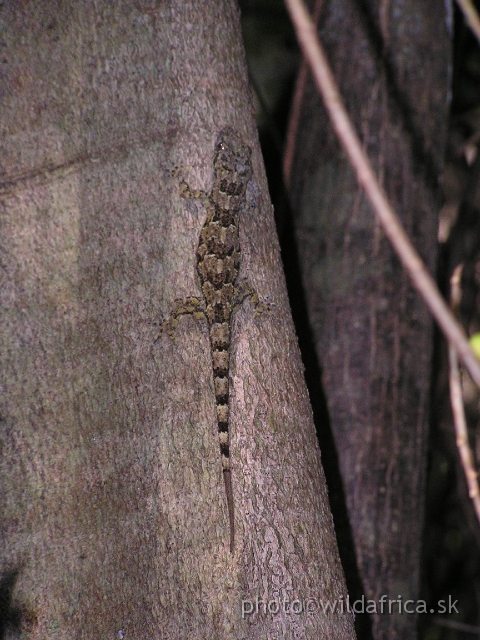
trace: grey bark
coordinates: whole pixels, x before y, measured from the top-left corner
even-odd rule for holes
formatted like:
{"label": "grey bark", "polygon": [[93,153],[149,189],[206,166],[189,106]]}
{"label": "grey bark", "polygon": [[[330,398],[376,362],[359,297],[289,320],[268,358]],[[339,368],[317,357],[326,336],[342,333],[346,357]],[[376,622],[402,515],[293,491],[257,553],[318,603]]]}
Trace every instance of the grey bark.
{"label": "grey bark", "polygon": [[[330,417],[352,534],[360,583],[350,595],[372,599],[379,610],[379,597],[418,599],[431,355],[432,324],[426,307],[415,292],[382,233],[327,120],[316,91],[311,87],[304,108],[292,192],[297,238],[310,319]],[[319,31],[349,111],[375,169],[413,241],[432,272],[435,266],[438,199],[437,185],[443,159],[449,103],[451,17],[446,14],[448,3],[394,0],[390,2],[341,0],[325,3]],[[362,632],[375,638],[414,638],[416,633],[415,615],[383,615],[375,614]]]}
{"label": "grey bark", "polygon": [[[2,350],[1,445],[2,572],[0,637],[70,638],[354,638],[351,615],[321,613],[320,601],[340,602],[346,595],[298,348],[289,312],[269,198],[255,128],[241,42],[238,10],[233,2],[139,2],[93,3],[80,1],[3,5],[1,237],[2,247],[1,320]],[[180,199],[178,166],[193,188],[211,188],[213,145],[219,131],[228,124],[253,148],[252,216],[241,222],[242,273],[273,306],[270,313],[256,319],[248,301],[236,315],[233,327],[231,452],[237,532],[234,556],[228,549],[228,520],[221,471],[208,334],[204,321],[186,317],[180,321],[174,341],[159,332],[159,320],[170,312],[174,299],[200,294],[195,275],[195,254],[204,213],[198,202]],[[250,601],[260,612],[242,618],[242,601]],[[289,603],[290,611],[271,609]]]}

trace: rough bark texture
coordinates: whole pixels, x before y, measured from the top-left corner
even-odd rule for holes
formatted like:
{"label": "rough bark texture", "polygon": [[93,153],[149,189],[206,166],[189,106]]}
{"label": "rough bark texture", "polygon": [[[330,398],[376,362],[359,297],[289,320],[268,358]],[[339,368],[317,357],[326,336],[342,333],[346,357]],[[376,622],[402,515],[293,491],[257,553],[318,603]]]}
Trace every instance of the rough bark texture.
{"label": "rough bark texture", "polygon": [[[304,110],[292,194],[299,251],[309,310],[337,452],[364,596],[379,601],[380,597],[415,599],[418,595],[430,371],[432,326],[428,311],[415,292],[379,228],[328,123],[315,90],[311,86]],[[371,159],[412,240],[432,271],[435,265],[438,198],[436,187],[443,157],[448,107],[450,41],[451,35],[444,0],[434,2],[394,0],[390,2],[341,0],[325,4],[319,32],[351,115]],[[368,634],[369,625],[375,638],[415,638],[415,615],[373,615],[361,633]],[[351,597],[363,595],[354,588]]]}
{"label": "rough bark texture", "polygon": [[[233,2],[132,2],[98,3],[80,1],[3,4],[1,215],[2,454],[0,465],[2,512],[0,637],[76,639],[107,638],[353,638],[352,618],[348,615],[323,615],[318,604],[346,596],[299,353],[288,308],[262,161],[259,152],[241,43],[238,10]],[[234,318],[232,343],[231,456],[237,532],[235,554],[229,552],[228,518],[222,478],[207,323],[185,316],[178,325],[175,342],[165,335],[158,339],[160,318],[171,311],[174,299],[200,294],[195,275],[195,254],[205,214],[199,202],[182,200],[175,168],[180,167],[192,188],[211,189],[213,148],[219,130],[231,125],[253,150],[252,216],[240,222],[241,272],[272,305],[272,312],[256,319],[248,301]]]}

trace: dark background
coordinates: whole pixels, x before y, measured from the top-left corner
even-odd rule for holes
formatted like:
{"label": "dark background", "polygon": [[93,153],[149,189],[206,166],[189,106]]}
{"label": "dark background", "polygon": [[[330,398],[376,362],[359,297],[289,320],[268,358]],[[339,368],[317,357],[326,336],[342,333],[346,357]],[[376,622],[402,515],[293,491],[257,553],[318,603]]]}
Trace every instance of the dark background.
{"label": "dark background", "polygon": [[[469,499],[456,448],[449,402],[446,345],[436,330],[434,340],[435,350],[432,371],[431,424],[423,549],[421,598],[426,601],[428,609],[440,600],[458,600],[459,615],[441,617],[428,614],[419,616],[420,639],[425,640],[470,638],[480,634],[480,528]],[[477,158],[480,135],[480,46],[454,5],[454,53],[452,63],[452,88],[448,143],[442,180],[443,206],[439,214],[439,248],[436,277],[439,285],[447,297],[449,277],[456,263],[463,263],[461,320],[469,335],[480,330],[480,162]],[[303,299],[309,293],[302,290],[296,258],[287,193],[282,180],[282,158],[291,98],[300,57],[293,30],[283,3],[279,0],[251,0],[240,2],[250,78],[256,101],[257,120],[282,251],[293,314],[306,367],[307,382],[319,373],[309,350],[309,330]],[[480,394],[464,374],[465,402],[472,447],[478,463],[480,456]],[[326,471],[331,501],[335,499],[337,481],[327,466]]]}

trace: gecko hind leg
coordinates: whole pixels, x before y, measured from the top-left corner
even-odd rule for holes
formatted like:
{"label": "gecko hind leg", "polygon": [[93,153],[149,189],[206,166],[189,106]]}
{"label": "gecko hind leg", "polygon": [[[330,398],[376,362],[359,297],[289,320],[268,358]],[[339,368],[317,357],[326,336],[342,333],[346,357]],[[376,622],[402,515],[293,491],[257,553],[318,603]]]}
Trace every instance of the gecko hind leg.
{"label": "gecko hind leg", "polygon": [[197,297],[188,297],[183,299],[176,299],[174,302],[173,310],[169,317],[161,321],[160,326],[160,333],[155,342],[157,342],[163,333],[167,333],[173,341],[175,330],[181,317],[185,315],[191,315],[197,319],[206,319],[206,313],[205,302],[201,299]]}

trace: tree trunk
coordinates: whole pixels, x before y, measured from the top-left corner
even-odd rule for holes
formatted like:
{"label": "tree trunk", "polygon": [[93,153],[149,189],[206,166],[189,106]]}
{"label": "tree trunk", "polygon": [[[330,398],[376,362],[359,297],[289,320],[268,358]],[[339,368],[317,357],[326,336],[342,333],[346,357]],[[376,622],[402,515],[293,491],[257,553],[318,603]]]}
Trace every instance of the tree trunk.
{"label": "tree trunk", "polygon": [[[326,118],[315,89],[310,87],[304,108],[292,192],[297,239],[309,311],[337,453],[363,591],[366,598],[375,600],[378,614],[382,595],[402,601],[418,598],[419,568],[422,526],[431,352],[432,325],[427,309],[413,289],[381,231]],[[350,113],[379,176],[416,247],[432,271],[435,264],[438,199],[437,182],[443,158],[448,110],[451,35],[444,0],[426,3],[421,0],[410,3],[342,0],[326,3],[319,32]],[[371,615],[373,638],[415,638],[416,616],[398,613],[399,602],[392,608],[398,615]],[[351,598],[363,595],[350,585]],[[320,391],[310,388],[312,396]]]}
{"label": "tree trunk", "polygon": [[[342,605],[346,595],[298,348],[288,308],[272,214],[256,132],[241,43],[238,10],[233,2],[135,2],[97,3],[75,2],[5,3],[2,9],[6,47],[3,51],[3,175],[1,183],[2,229],[2,454],[0,472],[2,491],[2,582],[0,586],[0,637],[66,638],[354,638],[351,615],[322,613],[322,601]],[[173,339],[159,329],[160,319],[169,315],[175,299],[201,295],[195,272],[197,244],[206,213],[201,199],[186,200],[180,194],[183,177],[193,189],[212,190],[214,144],[220,131],[228,125],[252,150],[253,177],[248,186],[249,215],[240,220],[241,273],[270,304],[270,310],[258,316],[248,299],[233,317],[230,377],[230,446],[236,525],[235,553],[229,553],[228,515],[222,476],[209,336],[204,318],[180,317]]]}

